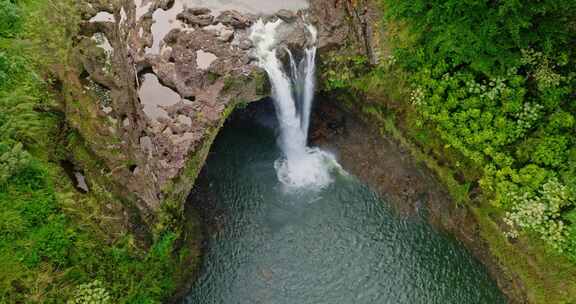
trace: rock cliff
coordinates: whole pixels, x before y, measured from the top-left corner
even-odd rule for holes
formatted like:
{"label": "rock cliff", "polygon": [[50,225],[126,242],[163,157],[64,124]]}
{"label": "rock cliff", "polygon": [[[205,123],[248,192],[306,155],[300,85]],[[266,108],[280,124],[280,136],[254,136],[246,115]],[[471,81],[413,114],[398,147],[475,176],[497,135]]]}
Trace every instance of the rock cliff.
{"label": "rock cliff", "polygon": [[[194,5],[203,2],[194,0],[85,0],[81,3],[84,19],[81,34],[76,44],[83,72],[78,78],[90,98],[80,98],[76,106],[67,106],[67,119],[83,138],[90,155],[90,161],[75,156],[76,165],[84,168],[88,183],[109,190],[124,201],[145,224],[146,228],[161,229],[176,222],[182,214],[182,206],[209,151],[210,146],[220,127],[236,105],[257,100],[268,95],[269,88],[266,77],[251,55],[250,26],[259,18],[270,20],[281,19],[284,24],[280,39],[282,44],[297,49],[306,43],[305,22],[313,23],[318,30],[320,49],[333,49],[345,44],[353,30],[349,27],[347,1],[316,0],[287,3],[275,1],[234,0],[217,5]],[[98,162],[98,168],[91,166],[92,162]]]}

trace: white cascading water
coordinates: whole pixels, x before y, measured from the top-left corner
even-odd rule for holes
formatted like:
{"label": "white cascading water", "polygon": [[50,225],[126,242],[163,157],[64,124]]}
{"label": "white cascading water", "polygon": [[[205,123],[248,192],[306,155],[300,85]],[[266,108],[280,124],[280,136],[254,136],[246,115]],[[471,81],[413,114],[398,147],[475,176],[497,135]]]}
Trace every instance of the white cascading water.
{"label": "white cascading water", "polygon": [[250,37],[255,46],[255,55],[258,59],[259,64],[268,74],[272,87],[272,95],[280,128],[279,144],[284,156],[275,162],[275,166],[279,180],[288,187],[293,188],[309,187],[320,188],[332,182],[331,171],[339,167],[333,155],[317,148],[311,148],[307,146],[307,138],[315,87],[316,29],[311,25],[307,26],[311,39],[311,47],[305,49],[302,60],[298,63],[291,52],[287,50],[290,62],[291,78],[284,72],[283,66],[276,53],[277,44],[276,37],[277,29],[284,22],[280,20],[266,23],[261,19],[253,25]]}

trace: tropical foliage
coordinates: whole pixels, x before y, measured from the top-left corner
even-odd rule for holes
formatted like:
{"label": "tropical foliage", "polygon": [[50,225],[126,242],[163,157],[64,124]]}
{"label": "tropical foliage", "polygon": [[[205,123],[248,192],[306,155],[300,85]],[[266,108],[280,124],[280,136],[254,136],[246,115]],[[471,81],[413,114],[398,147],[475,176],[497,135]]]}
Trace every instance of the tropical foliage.
{"label": "tropical foliage", "polygon": [[419,1],[384,0],[388,21],[403,25],[404,33],[395,37],[398,44],[393,53],[401,66],[411,74],[412,94],[411,101],[419,112],[423,121],[434,127],[447,146],[456,150],[483,172],[479,184],[495,205],[506,211],[505,218],[510,230],[509,234],[512,238],[522,231],[536,234],[556,250],[562,251],[576,259],[576,226],[575,218],[576,196],[576,142],[575,129],[576,99],[574,95],[576,84],[576,61],[574,45],[576,41],[576,2],[568,0],[552,1]]}
{"label": "tropical foliage", "polygon": [[[172,295],[175,288],[175,275],[178,262],[187,252],[175,257],[173,250],[176,238],[175,233],[165,232],[149,250],[138,249],[130,233],[111,237],[99,229],[100,214],[92,214],[88,206],[100,203],[89,194],[79,194],[60,166],[68,153],[66,139],[70,137],[62,114],[58,109],[56,99],[51,93],[51,73],[46,72],[55,63],[66,64],[64,56],[76,30],[75,0],[46,1],[34,0],[0,0],[0,303],[157,303]],[[52,11],[67,12],[67,23],[51,21]],[[64,43],[53,41],[69,41]]]}

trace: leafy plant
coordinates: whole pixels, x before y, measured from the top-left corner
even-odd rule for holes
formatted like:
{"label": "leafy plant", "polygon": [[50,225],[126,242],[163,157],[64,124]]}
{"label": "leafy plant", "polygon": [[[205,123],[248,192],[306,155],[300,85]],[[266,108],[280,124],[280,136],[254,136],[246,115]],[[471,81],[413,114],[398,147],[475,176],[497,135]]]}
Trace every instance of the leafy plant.
{"label": "leafy plant", "polygon": [[58,163],[71,153],[69,144],[81,144],[76,136],[63,134],[65,122],[54,96],[49,93],[50,81],[54,74],[54,67],[67,67],[74,41],[73,36],[78,32],[79,14],[76,0],[42,1],[20,1],[0,0],[0,303],[160,303],[174,291],[179,256],[173,256],[176,233],[167,232],[147,250],[135,246],[133,237],[123,230],[108,234],[100,208],[105,204],[121,204],[107,191],[102,199],[95,193],[79,194]]}
{"label": "leafy plant", "polygon": [[107,304],[112,303],[112,299],[109,293],[100,281],[95,280],[91,282],[79,285],[76,290],[73,298],[68,301],[67,304]]}
{"label": "leafy plant", "polygon": [[19,143],[10,148],[5,144],[0,144],[0,186],[6,184],[10,178],[29,165],[31,157],[26,151],[23,151],[23,145]]}
{"label": "leafy plant", "polygon": [[16,4],[11,0],[0,0],[0,37],[13,37],[17,33],[20,28],[21,24],[21,17],[20,10]]}
{"label": "leafy plant", "polygon": [[565,225],[573,225],[562,220],[563,213],[571,210],[575,196],[573,186],[556,177],[563,176],[566,181],[573,180],[567,172],[568,152],[575,148],[576,140],[573,132],[575,108],[571,104],[576,72],[572,43],[576,37],[571,25],[576,19],[576,3],[572,1],[544,1],[519,3],[515,1],[465,1],[383,0],[388,22],[402,23],[411,35],[393,36],[395,58],[403,69],[411,72],[412,93],[409,100],[426,122],[434,127],[446,146],[453,148],[485,172],[479,183],[495,204],[508,212],[507,221],[513,229],[512,235],[518,236],[517,229],[535,233],[545,240],[555,249],[562,251],[567,238],[576,238]]}

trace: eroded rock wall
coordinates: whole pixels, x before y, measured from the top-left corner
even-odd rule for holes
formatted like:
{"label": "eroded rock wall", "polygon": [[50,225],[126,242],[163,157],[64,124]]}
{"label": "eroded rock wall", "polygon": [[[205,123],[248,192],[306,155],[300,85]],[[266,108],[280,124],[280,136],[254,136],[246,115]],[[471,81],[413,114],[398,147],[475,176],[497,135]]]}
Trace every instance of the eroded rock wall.
{"label": "eroded rock wall", "polygon": [[[195,0],[82,0],[81,5],[85,21],[82,26],[82,36],[78,38],[78,52],[84,73],[78,79],[92,98],[83,98],[80,106],[68,107],[67,116],[71,124],[83,138],[92,155],[101,166],[98,171],[87,175],[88,183],[99,183],[135,207],[148,227],[160,229],[177,221],[182,212],[182,205],[191,188],[209,150],[212,141],[228,115],[238,103],[254,101],[269,94],[266,77],[251,55],[250,27],[259,17],[269,21],[280,19],[285,24],[279,38],[286,47],[301,48],[307,43],[305,23],[310,21],[317,27],[320,49],[335,49],[346,43],[351,33],[346,1],[311,0],[307,7],[299,9],[292,2],[292,8],[273,11],[274,7],[265,7],[269,11],[259,13],[235,10],[229,8],[194,6]],[[90,162],[80,161],[80,166],[91,166]]]}

